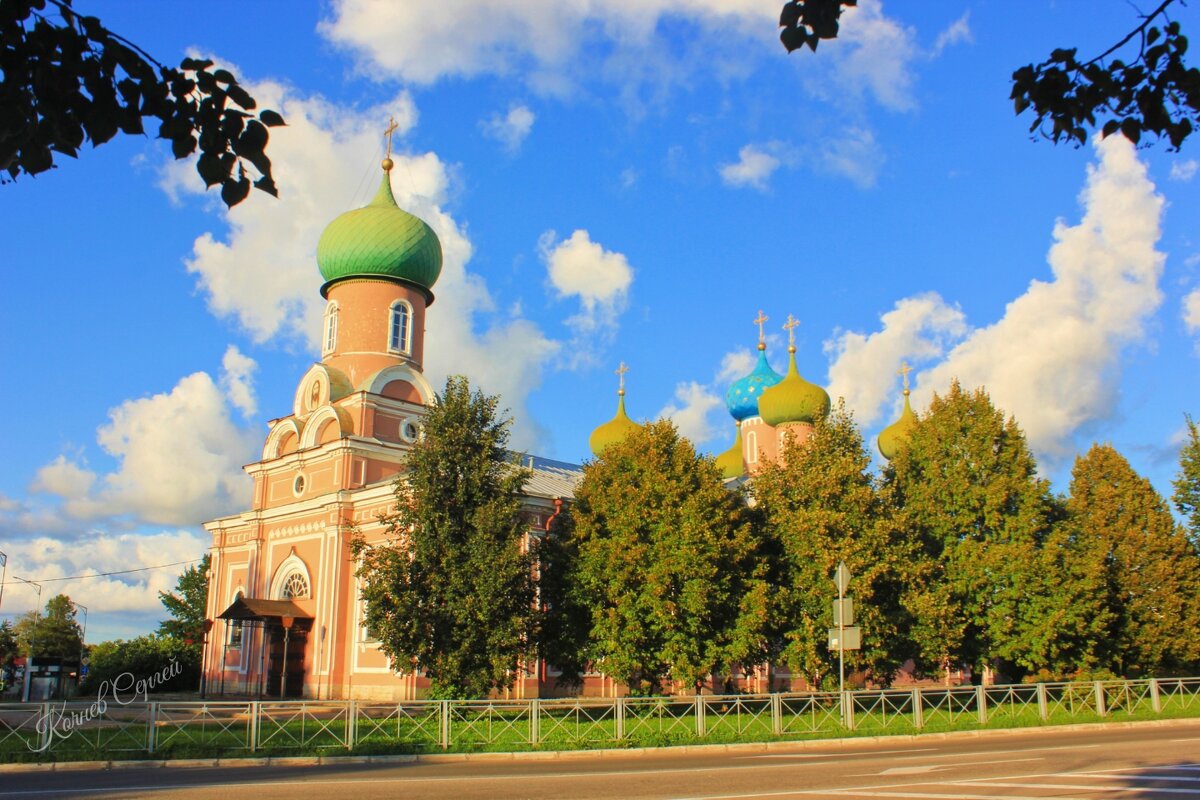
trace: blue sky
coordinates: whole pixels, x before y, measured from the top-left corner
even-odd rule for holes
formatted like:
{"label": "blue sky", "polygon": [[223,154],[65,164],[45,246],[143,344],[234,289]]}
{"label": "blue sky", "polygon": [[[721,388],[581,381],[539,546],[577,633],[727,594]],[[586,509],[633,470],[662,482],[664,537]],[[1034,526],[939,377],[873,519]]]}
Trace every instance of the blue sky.
{"label": "blue sky", "polygon": [[[427,372],[436,383],[458,371],[504,399],[514,416],[516,446],[569,462],[587,458],[587,434],[614,413],[617,362],[628,362],[628,409],[638,419],[669,415],[708,452],[724,451],[734,432],[722,401],[727,383],[749,368],[758,309],[769,315],[770,358],[785,367],[784,319],[797,316],[800,372],[847,399],[870,440],[897,414],[899,361],[911,361],[918,407],[955,378],[984,386],[1027,432],[1044,474],[1065,492],[1073,459],[1094,441],[1110,441],[1166,494],[1186,413],[1200,414],[1197,373],[1200,338],[1200,143],[1135,150],[1121,141],[1075,148],[1032,141],[1008,99],[1010,71],[1067,44],[1096,54],[1134,26],[1132,7],[1116,0],[1003,3],[992,0],[911,4],[862,0],[837,41],[788,57],[775,39],[778,0],[529,0],[213,4],[205,15],[181,19],[175,4],[77,3],[167,63],[195,51],[230,65],[257,97],[289,119],[269,145],[281,199],[257,194],[229,213],[157,140],[121,138],[50,173],[0,188],[8,303],[0,363],[9,379],[0,403],[8,422],[0,481],[0,549],[9,554],[9,576],[55,577],[153,566],[196,558],[207,545],[199,522],[245,508],[249,485],[239,466],[258,457],[268,420],[288,413],[296,383],[313,359],[321,306],[314,250],[323,225],[374,192],[388,115],[401,122],[393,184],[398,199],[439,231],[447,260],[428,319]],[[154,592],[172,586],[179,567],[124,576],[45,584],[89,606],[89,640],[148,631],[162,614]],[[1,616],[31,607],[33,593],[8,585]],[[1176,9],[1187,31],[1200,25],[1196,10]]]}

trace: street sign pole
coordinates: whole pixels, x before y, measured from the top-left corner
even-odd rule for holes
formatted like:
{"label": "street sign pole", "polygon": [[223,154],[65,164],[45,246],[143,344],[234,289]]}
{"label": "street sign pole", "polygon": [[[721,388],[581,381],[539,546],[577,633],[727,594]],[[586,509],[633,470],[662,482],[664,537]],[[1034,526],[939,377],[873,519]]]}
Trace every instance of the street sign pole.
{"label": "street sign pole", "polygon": [[835,582],[838,592],[839,610],[837,622],[838,630],[839,684],[839,703],[843,725],[847,724],[846,696],[844,686],[844,663],[845,641],[845,593],[849,583],[851,575],[844,561],[839,561],[835,574]]}

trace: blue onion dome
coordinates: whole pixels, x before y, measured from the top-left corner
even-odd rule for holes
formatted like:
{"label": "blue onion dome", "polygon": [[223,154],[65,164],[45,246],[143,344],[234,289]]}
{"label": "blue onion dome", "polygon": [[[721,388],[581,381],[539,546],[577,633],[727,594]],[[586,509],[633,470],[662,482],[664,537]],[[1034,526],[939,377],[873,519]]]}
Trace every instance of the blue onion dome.
{"label": "blue onion dome", "polygon": [[728,390],[726,396],[727,408],[734,419],[740,422],[746,419],[760,415],[758,402],[763,392],[781,381],[783,377],[772,369],[767,360],[765,353],[765,345],[760,341],[758,360],[754,370],[749,374],[733,383]]}

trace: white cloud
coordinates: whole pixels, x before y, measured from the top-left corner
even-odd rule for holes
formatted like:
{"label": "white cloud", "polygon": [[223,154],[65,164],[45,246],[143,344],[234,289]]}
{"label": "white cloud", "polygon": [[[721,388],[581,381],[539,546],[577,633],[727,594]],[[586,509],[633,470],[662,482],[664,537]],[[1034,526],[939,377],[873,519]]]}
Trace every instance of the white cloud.
{"label": "white cloud", "polygon": [[[377,0],[337,0],[319,30],[331,41],[352,51],[364,73],[390,75],[410,84],[429,84],[445,78],[490,75],[522,81],[529,89],[543,95],[566,98],[578,96],[580,83],[601,81],[615,87],[621,103],[637,109],[641,104],[634,95],[645,86],[659,99],[670,86],[692,82],[702,73],[723,80],[744,77],[770,54],[780,55],[775,39],[778,5],[755,0],[446,0],[436,3],[388,3]],[[793,59],[811,78],[808,90],[833,99],[869,95],[888,108],[903,110],[913,107],[911,62],[922,55],[913,31],[886,17],[880,0],[864,0],[843,15],[839,38],[822,45],[823,59]],[[670,22],[687,24],[693,46],[683,48],[669,39]]]}
{"label": "white cloud", "polygon": [[624,310],[633,278],[633,271],[626,257],[621,253],[607,250],[592,240],[587,230],[575,230],[567,240],[558,241],[554,230],[543,233],[538,242],[538,250],[547,268],[548,279],[560,298],[578,297],[581,305],[579,313],[569,318],[566,322],[576,336],[570,350],[579,363],[586,363],[594,353],[596,339],[601,344],[609,341],[615,332],[619,315]]}
{"label": "white cloud", "polygon": [[[95,577],[62,581],[51,579],[141,569],[201,558],[211,543],[206,535],[180,530],[165,530],[142,534],[89,533],[72,540],[42,536],[5,542],[5,550],[9,557],[9,574],[45,580],[41,601],[43,605],[53,594],[64,593],[88,608],[88,642],[95,642],[110,638],[141,634],[167,615],[158,598],[158,591],[173,591],[178,575],[188,566],[179,565],[116,576]],[[12,582],[4,588],[5,615],[32,610],[39,600],[33,588]]]}
{"label": "white cloud", "polygon": [[1200,161],[1193,159],[1182,161],[1177,161],[1172,163],[1169,174],[1169,178],[1176,181],[1185,182],[1191,181],[1200,169]]}
{"label": "white cloud", "polygon": [[[316,355],[324,303],[318,291],[321,281],[314,254],[320,233],[337,215],[367,203],[380,179],[383,121],[394,115],[400,127],[394,146],[391,185],[398,204],[428,222],[440,238],[444,257],[443,270],[434,291],[437,298],[427,317],[425,371],[438,389],[448,373],[464,373],[486,392],[499,395],[514,417],[513,445],[521,449],[534,448],[547,435],[525,411],[526,398],[540,383],[542,371],[561,347],[532,322],[511,313],[500,313],[485,280],[467,269],[473,248],[463,229],[445,208],[453,190],[453,169],[434,152],[405,152],[403,137],[416,124],[417,111],[407,91],[366,110],[340,106],[275,83],[243,83],[264,106],[280,109],[288,125],[271,131],[270,153],[281,190],[279,200],[258,196],[229,210],[212,205],[223,226],[198,238],[187,267],[196,275],[214,314],[236,320],[257,341],[297,342]],[[165,169],[165,189],[200,193],[203,189],[188,162],[172,162]],[[396,14],[407,14],[408,4],[395,6]]]}
{"label": "white cloud", "polygon": [[681,434],[697,444],[711,440],[717,432],[711,418],[714,411],[724,408],[723,399],[712,388],[696,382],[684,382],[676,387],[673,400],[659,411],[658,417],[672,419]]}
{"label": "white cloud", "polygon": [[756,356],[748,349],[742,348],[723,355],[716,378],[717,385],[724,385],[729,384],[749,374],[754,367]]}
{"label": "white cloud", "polygon": [[1200,333],[1200,289],[1195,289],[1185,296],[1182,303],[1183,311],[1183,318],[1189,332],[1195,334]]}
{"label": "white cloud", "polygon": [[[195,525],[207,519],[243,508],[249,501],[250,482],[240,467],[252,459],[261,442],[256,434],[232,422],[227,395],[206,372],[198,372],[183,378],[170,392],[127,401],[109,412],[109,422],[98,429],[96,438],[103,450],[117,461],[117,469],[103,476],[62,455],[39,470],[31,488],[59,499],[62,510],[74,518],[86,520],[124,518],[157,524]],[[247,363],[254,364],[234,349],[235,359],[226,354],[226,364],[240,371],[238,378],[226,371],[219,382],[250,394]]]}
{"label": "white cloud", "polygon": [[960,43],[973,41],[973,35],[969,23],[969,10],[939,33],[930,56],[936,57],[940,55],[949,47]]}
{"label": "white cloud", "polygon": [[882,329],[870,334],[848,331],[835,331],[833,337],[824,343],[824,349],[833,359],[830,367],[828,392],[832,398],[842,397],[861,423],[868,426],[878,422],[885,409],[898,411],[899,393],[895,376],[903,361],[921,363],[941,358],[952,345],[960,341],[969,329],[961,310],[947,304],[938,294],[930,292],[898,301],[892,309],[881,316]]}
{"label": "white cloud", "polygon": [[480,122],[480,127],[485,135],[501,143],[505,150],[511,153],[515,153],[532,130],[535,119],[534,113],[527,107],[523,105],[512,105],[506,115],[493,114],[489,119]]}
{"label": "white cloud", "polygon": [[[769,178],[781,165],[780,159],[756,145],[750,144],[740,148],[738,161],[723,165],[718,169],[723,181],[728,185],[736,187],[748,186],[763,191],[767,191]],[[777,144],[767,144],[767,149],[777,149]]]}
{"label": "white cloud", "polygon": [[883,153],[870,129],[852,126],[845,129],[839,134],[820,143],[815,150],[814,165],[816,171],[848,178],[861,188],[869,188],[875,185],[878,174],[885,160]]}
{"label": "white cloud", "polygon": [[1039,456],[1052,462],[1070,454],[1070,438],[1083,426],[1110,418],[1115,412],[1120,354],[1124,349],[1145,339],[1147,323],[1163,301],[1159,283],[1165,257],[1157,249],[1163,203],[1133,147],[1121,136],[1095,142],[1099,163],[1089,167],[1086,185],[1080,196],[1084,216],[1077,226],[1057,221],[1048,258],[1053,280],[1033,280],[1025,293],[1009,303],[1003,318],[988,326],[969,331],[961,313],[932,293],[902,300],[882,318],[884,328],[872,334],[839,333],[825,347],[836,356],[830,370],[832,395],[842,394],[864,421],[875,420],[887,397],[896,397],[889,377],[900,360],[936,361],[919,375],[913,402],[924,405],[933,391],[944,392],[954,378],[966,387],[985,386],[998,407],[1015,416]]}
{"label": "white cloud", "polygon": [[1165,256],[1157,250],[1163,203],[1132,145],[1122,137],[1110,137],[1095,144],[1100,163],[1089,167],[1086,186],[1080,197],[1084,218],[1074,227],[1057,221],[1048,260],[1054,280],[1032,281],[1027,291],[1008,305],[1004,317],[993,325],[977,330],[951,351],[946,360],[919,376],[922,396],[944,389],[956,377],[967,387],[985,385],[997,405],[1015,416],[1039,455],[1054,460],[1070,454],[1069,438],[1084,424],[1109,418],[1116,409],[1119,361],[1123,348],[1144,340],[1146,324],[1163,301],[1159,284]]}
{"label": "white cloud", "polygon": [[241,353],[235,345],[229,345],[223,357],[222,366],[223,370],[220,385],[234,407],[238,409],[245,418],[253,417],[258,407],[253,384],[253,375],[257,367],[257,362]]}

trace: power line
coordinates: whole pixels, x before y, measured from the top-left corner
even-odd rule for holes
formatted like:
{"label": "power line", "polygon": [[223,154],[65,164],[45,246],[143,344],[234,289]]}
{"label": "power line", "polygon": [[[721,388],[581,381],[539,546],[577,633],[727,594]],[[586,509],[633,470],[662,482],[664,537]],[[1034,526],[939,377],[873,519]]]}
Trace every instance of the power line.
{"label": "power line", "polygon": [[[28,579],[29,582],[38,583],[57,582],[95,578],[127,574],[149,571],[188,564],[197,563],[203,559],[193,559],[174,563],[125,570],[83,575],[49,578]],[[15,582],[9,581],[0,585],[9,585]]]}

